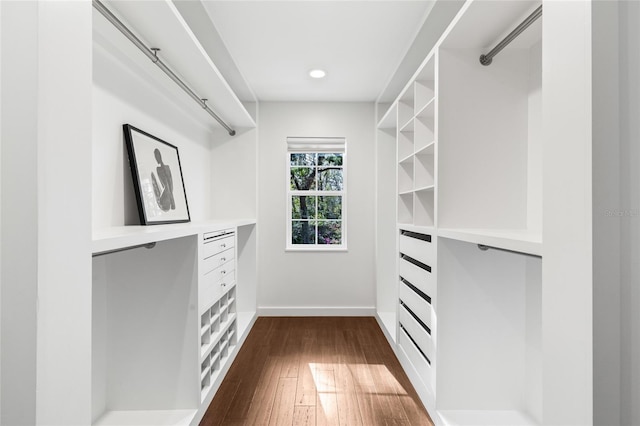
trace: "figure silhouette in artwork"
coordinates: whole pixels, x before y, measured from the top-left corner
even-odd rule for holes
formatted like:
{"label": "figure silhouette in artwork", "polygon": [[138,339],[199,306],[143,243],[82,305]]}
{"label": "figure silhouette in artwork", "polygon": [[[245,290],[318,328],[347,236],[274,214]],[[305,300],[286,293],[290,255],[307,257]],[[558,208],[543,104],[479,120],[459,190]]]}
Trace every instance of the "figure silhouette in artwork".
{"label": "figure silhouette in artwork", "polygon": [[175,202],[173,194],[173,183],[171,171],[169,166],[164,164],[159,150],[155,148],[154,152],[155,158],[159,165],[155,170],[158,176],[157,180],[154,172],[151,173],[153,188],[157,202],[162,211],[175,210]]}

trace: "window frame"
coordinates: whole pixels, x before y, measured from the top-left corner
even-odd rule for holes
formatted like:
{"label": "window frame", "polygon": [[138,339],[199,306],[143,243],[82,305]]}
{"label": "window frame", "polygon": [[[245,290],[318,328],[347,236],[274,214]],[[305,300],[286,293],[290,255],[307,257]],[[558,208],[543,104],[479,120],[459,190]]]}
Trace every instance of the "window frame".
{"label": "window frame", "polygon": [[[286,164],[285,170],[286,174],[286,238],[285,251],[305,252],[310,251],[323,252],[328,251],[332,252],[347,251],[347,172],[348,168],[347,161],[346,139],[341,138],[344,142],[344,148],[337,150],[329,146],[323,148],[321,143],[315,144],[312,148],[298,149],[287,146],[285,158]],[[292,216],[293,206],[293,197],[303,195],[318,197],[327,196],[339,196],[342,198],[341,203],[341,244],[319,244],[317,240],[317,227],[316,230],[316,240],[314,244],[293,244],[292,239],[292,226],[294,220]],[[343,183],[341,191],[322,191],[317,189],[301,191],[297,190],[291,188],[291,154],[309,154],[312,153],[316,154],[323,153],[342,153],[342,181]],[[316,201],[315,209],[317,214],[318,205]],[[313,221],[319,221],[316,217]],[[312,167],[319,167],[317,164]]]}

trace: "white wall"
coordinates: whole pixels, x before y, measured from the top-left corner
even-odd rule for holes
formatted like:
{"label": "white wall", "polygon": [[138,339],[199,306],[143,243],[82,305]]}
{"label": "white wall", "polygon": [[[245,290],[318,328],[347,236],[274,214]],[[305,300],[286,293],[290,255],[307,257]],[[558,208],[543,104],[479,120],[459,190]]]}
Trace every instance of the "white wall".
{"label": "white wall", "polygon": [[255,218],[257,198],[256,188],[257,180],[257,129],[236,129],[236,136],[230,136],[223,130],[216,132],[212,140],[211,172],[211,207],[212,217],[221,219],[240,218]]}
{"label": "white wall", "polygon": [[98,43],[94,43],[93,56],[93,167],[92,171],[93,203],[93,228],[98,229],[106,227],[138,224],[139,220],[123,136],[122,125],[128,123],[178,147],[191,219],[197,221],[211,219],[211,153],[213,136],[210,128],[190,116],[151,82],[132,72],[117,55]]}
{"label": "white wall", "polygon": [[[375,199],[374,195],[375,143],[374,105],[367,103],[270,103],[260,103],[258,143],[258,273],[259,277],[258,306],[262,314],[373,314],[375,305],[374,226]],[[286,136],[343,136],[347,138],[348,186],[347,204],[348,210],[348,252],[320,253],[285,252],[286,226]]]}

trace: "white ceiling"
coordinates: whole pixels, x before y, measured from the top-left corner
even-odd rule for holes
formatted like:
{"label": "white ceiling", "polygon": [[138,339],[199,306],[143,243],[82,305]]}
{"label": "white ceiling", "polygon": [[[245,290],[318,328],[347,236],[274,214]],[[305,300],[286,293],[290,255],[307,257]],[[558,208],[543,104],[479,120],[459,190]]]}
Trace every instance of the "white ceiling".
{"label": "white ceiling", "polygon": [[[203,1],[205,9],[237,67],[258,99],[262,101],[374,101],[384,89],[412,44],[433,4],[431,0],[312,1],[308,0],[270,1],[208,1]],[[321,80],[310,79],[308,72],[315,67],[327,70],[327,77]]]}

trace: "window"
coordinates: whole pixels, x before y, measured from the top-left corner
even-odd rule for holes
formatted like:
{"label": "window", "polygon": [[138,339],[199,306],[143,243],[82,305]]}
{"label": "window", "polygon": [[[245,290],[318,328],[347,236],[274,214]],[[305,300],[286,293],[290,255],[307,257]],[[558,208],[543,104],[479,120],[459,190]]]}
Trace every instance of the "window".
{"label": "window", "polygon": [[304,250],[325,250],[346,249],[346,144],[344,138],[287,138],[287,249]]}

